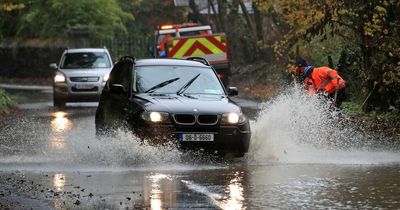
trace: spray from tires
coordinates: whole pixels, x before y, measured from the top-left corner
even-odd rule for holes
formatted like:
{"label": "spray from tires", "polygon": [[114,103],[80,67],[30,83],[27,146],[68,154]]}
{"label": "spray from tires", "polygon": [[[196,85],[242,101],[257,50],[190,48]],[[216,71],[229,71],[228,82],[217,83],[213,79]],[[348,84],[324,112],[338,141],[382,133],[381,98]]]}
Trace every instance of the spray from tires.
{"label": "spray from tires", "polygon": [[270,162],[291,163],[352,164],[369,164],[393,162],[397,162],[400,157],[399,153],[394,153],[382,150],[373,146],[373,142],[380,142],[379,136],[372,135],[364,130],[362,126],[350,120],[344,115],[337,111],[331,109],[329,101],[323,99],[317,96],[308,96],[298,88],[294,87],[284,93],[279,95],[272,100],[262,105],[263,108],[258,117],[252,124],[252,139],[248,159],[252,163],[256,164]]}

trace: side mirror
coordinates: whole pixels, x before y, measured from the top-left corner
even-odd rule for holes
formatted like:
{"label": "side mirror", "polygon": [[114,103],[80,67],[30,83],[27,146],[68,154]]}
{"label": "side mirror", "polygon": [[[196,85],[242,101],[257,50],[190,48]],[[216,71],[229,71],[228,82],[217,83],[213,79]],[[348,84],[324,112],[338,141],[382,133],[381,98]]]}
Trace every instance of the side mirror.
{"label": "side mirror", "polygon": [[237,96],[239,92],[238,91],[236,87],[228,87],[228,96]]}
{"label": "side mirror", "polygon": [[111,84],[110,91],[110,92],[114,94],[121,95],[125,93],[126,93],[126,91],[123,85],[119,84],[113,84],[112,86]]}
{"label": "side mirror", "polygon": [[58,67],[56,63],[52,63],[48,66],[53,69],[57,69]]}

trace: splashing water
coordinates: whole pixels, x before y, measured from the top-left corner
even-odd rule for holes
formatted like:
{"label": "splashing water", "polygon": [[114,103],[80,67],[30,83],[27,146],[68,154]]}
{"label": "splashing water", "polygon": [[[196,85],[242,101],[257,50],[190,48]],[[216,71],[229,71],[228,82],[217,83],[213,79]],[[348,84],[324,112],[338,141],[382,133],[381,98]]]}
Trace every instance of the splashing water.
{"label": "splashing water", "polygon": [[57,117],[48,122],[49,117],[42,117],[38,119],[34,116],[31,118],[19,119],[15,122],[8,122],[9,126],[2,128],[3,137],[0,138],[0,142],[10,142],[8,145],[4,144],[0,144],[0,165],[2,169],[17,170],[76,170],[83,171],[87,170],[91,171],[100,170],[172,170],[189,170],[219,168],[224,166],[220,164],[214,164],[210,165],[210,163],[216,163],[213,159],[203,155],[199,152],[183,152],[178,149],[175,144],[152,145],[142,141],[135,136],[130,131],[119,130],[114,137],[108,137],[99,139],[95,135],[95,130],[92,116],[79,119],[72,122],[67,118],[60,117],[58,124],[54,121]]}
{"label": "splashing water", "polygon": [[364,129],[355,123],[350,121],[338,111],[332,110],[328,101],[316,96],[309,96],[305,94],[297,88],[292,88],[287,92],[278,96],[273,100],[263,105],[264,108],[256,121],[252,123],[252,138],[248,160],[258,163],[269,162],[274,161],[286,163],[317,163],[350,164],[370,164],[400,162],[400,154],[395,152],[379,151],[376,147],[372,147],[373,143],[379,142],[378,137],[367,133]]}
{"label": "splashing water", "polygon": [[[0,165],[2,169],[17,170],[21,169],[56,170],[114,170],[170,170],[183,170],[206,169],[227,167],[226,162],[216,161],[211,157],[192,152],[188,153],[178,150],[174,144],[159,146],[149,145],[136,138],[131,132],[118,131],[116,137],[98,140],[95,136],[93,113],[78,108],[70,113],[80,112],[77,118],[71,118],[60,113],[51,113],[59,116],[48,117],[48,113],[31,114],[0,124],[1,131],[0,140]],[[372,142],[379,142],[379,138],[367,133],[357,124],[348,120],[338,112],[332,111],[326,101],[316,97],[309,97],[297,89],[293,88],[264,104],[257,120],[251,124],[252,132],[251,146],[245,162],[249,164],[259,164],[275,162],[284,163],[318,163],[357,164],[372,164],[396,162],[400,162],[400,154],[386,150],[378,150]]]}

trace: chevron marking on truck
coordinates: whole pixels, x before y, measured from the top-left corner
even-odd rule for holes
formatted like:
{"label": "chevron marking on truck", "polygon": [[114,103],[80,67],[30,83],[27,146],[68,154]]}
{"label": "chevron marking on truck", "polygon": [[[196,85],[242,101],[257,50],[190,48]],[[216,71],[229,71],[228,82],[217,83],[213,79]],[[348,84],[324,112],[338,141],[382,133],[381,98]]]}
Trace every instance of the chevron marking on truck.
{"label": "chevron marking on truck", "polygon": [[169,49],[168,57],[179,58],[189,56],[197,56],[202,55],[217,54],[226,53],[227,49],[226,45],[221,42],[221,36],[207,36],[209,37],[189,38],[184,38],[172,40],[172,45]]}

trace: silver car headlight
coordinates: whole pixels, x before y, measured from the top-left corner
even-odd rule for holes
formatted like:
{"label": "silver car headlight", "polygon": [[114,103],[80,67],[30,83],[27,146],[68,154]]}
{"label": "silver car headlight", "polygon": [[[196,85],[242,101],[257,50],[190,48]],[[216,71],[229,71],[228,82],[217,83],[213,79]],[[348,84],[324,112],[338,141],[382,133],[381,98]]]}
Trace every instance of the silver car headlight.
{"label": "silver car headlight", "polygon": [[151,122],[157,123],[160,122],[165,122],[169,120],[169,114],[164,112],[158,112],[150,111],[152,112],[146,111],[145,111],[141,114],[141,118],[146,121]]}
{"label": "silver car headlight", "polygon": [[242,112],[238,113],[233,112],[229,113],[226,113],[222,115],[222,122],[225,123],[232,124],[236,124],[245,122],[246,119],[243,113]]}
{"label": "silver car headlight", "polygon": [[105,74],[103,77],[103,81],[106,82],[107,82],[109,78],[109,74]]}
{"label": "silver car headlight", "polygon": [[63,76],[65,75],[59,72],[58,71],[54,77],[54,82],[57,83],[64,83],[66,80],[65,76]]}

